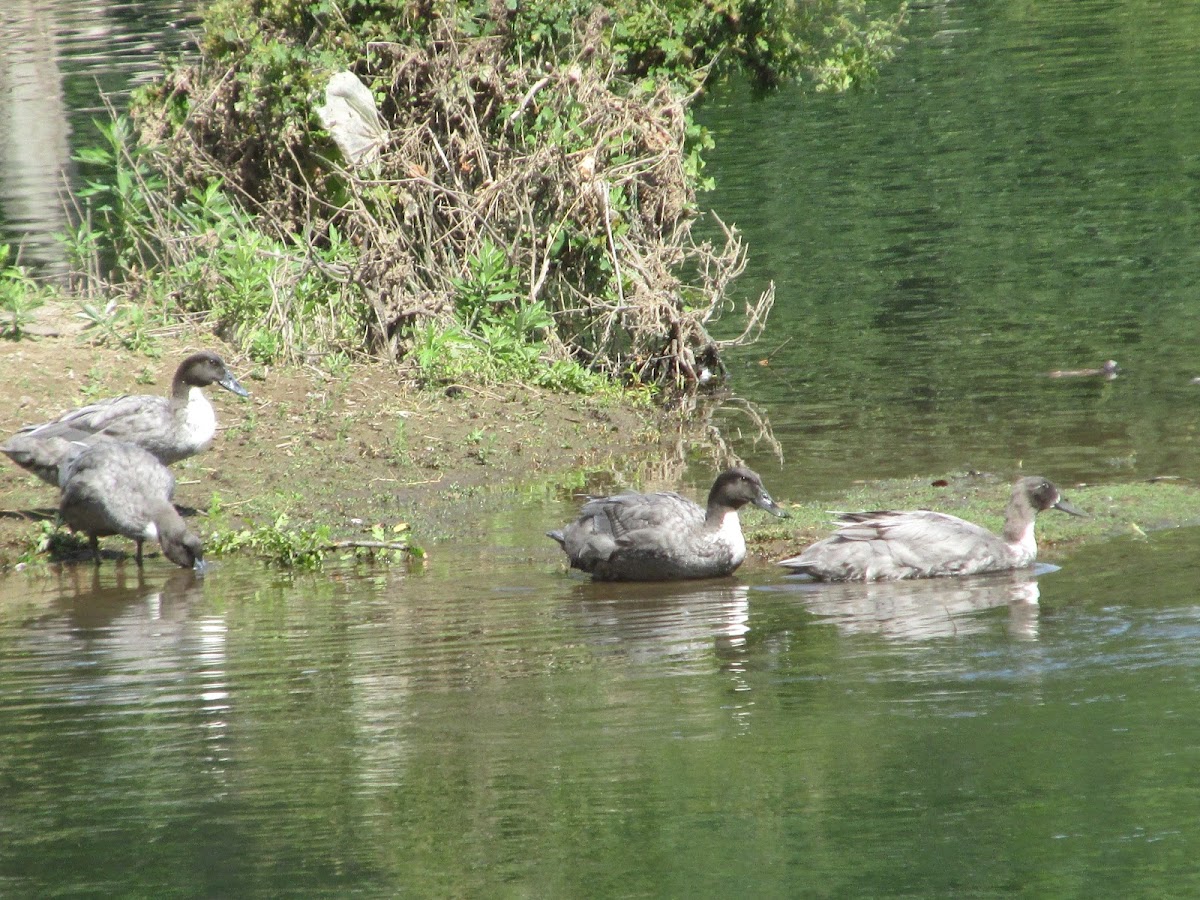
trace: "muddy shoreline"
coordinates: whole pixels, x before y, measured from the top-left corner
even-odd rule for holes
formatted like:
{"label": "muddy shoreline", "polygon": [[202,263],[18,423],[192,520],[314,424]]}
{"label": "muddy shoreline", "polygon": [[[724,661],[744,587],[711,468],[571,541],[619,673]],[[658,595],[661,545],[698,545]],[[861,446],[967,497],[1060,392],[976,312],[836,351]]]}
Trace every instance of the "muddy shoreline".
{"label": "muddy shoreline", "polygon": [[[258,367],[216,339],[192,333],[162,337],[158,357],[90,344],[73,333],[0,344],[0,376],[7,387],[0,409],[0,436],[100,398],[127,393],[166,394],[178,361],[202,347],[220,352],[252,395],[247,399],[209,388],[221,429],[210,451],[176,464],[176,502],[199,534],[268,526],[284,517],[293,528],[325,526],[336,541],[368,540],[379,534],[397,535],[432,553],[443,540],[475,541],[480,510],[502,511],[531,490],[567,501],[637,485],[642,490],[680,489],[689,462],[717,471],[731,461],[702,407],[682,415],[625,402],[551,393],[514,384],[423,389],[406,382],[393,365],[361,362],[330,373],[316,366]],[[1123,536],[1140,541],[1158,529],[1200,524],[1200,488],[1185,479],[1167,478],[1106,485],[1059,485],[1091,515],[1084,520],[1052,515],[1038,517],[1039,558],[1058,562],[1083,542]],[[968,474],[861,483],[839,498],[837,508],[930,508],[954,514],[998,531],[1010,473],[987,475]],[[0,460],[0,573],[24,562],[37,566],[72,560],[33,552],[58,503],[56,491],[6,460]],[[765,566],[829,532],[828,504],[776,496],[793,516],[783,521],[750,511],[743,521],[750,552],[745,570]],[[113,559],[132,551],[132,542],[110,537],[104,544]]]}
{"label": "muddy shoreline", "polygon": [[[203,536],[215,527],[243,527],[272,522],[281,513],[302,526],[327,525],[335,536],[352,539],[381,524],[386,530],[405,523],[414,542],[428,548],[454,536],[460,508],[482,492],[497,496],[531,482],[577,484],[584,472],[599,490],[636,481],[650,489],[677,487],[685,448],[704,432],[687,433],[683,418],[648,408],[573,395],[554,394],[520,385],[465,386],[430,391],[406,383],[393,365],[358,363],[332,374],[315,366],[262,367],[254,365],[217,340],[191,335],[162,341],[158,358],[86,343],[70,335],[43,337],[0,345],[0,376],[8,387],[0,412],[0,434],[7,436],[27,424],[49,420],[65,410],[122,393],[166,394],[179,359],[199,348],[213,349],[223,356],[252,395],[244,400],[213,386],[207,392],[217,412],[220,431],[208,452],[176,464],[176,502]],[[0,460],[0,570],[14,566],[40,533],[39,520],[54,516],[55,491],[6,460]],[[120,551],[127,542],[111,537],[104,545]]]}

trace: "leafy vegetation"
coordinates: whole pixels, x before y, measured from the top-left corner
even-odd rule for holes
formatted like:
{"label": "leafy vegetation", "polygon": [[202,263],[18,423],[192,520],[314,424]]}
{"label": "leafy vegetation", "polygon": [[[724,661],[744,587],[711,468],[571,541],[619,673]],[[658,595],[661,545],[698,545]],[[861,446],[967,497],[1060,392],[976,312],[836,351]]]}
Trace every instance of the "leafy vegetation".
{"label": "leafy vegetation", "polygon": [[49,559],[70,559],[79,558],[91,555],[90,544],[85,537],[61,527],[52,519],[42,519],[35,524],[27,544],[15,558],[15,567],[24,568],[31,566],[44,566]]}
{"label": "leafy vegetation", "polygon": [[554,319],[542,301],[532,301],[518,293],[519,275],[501,248],[486,240],[469,261],[466,275],[452,281],[457,296],[448,323],[431,320],[414,327],[410,334],[412,345],[410,357],[424,379],[439,382],[465,380],[485,382],[516,381],[561,390],[595,394],[604,388],[605,380],[571,359],[554,359],[546,338],[554,332]]}
{"label": "leafy vegetation", "polygon": [[[329,525],[300,526],[292,524],[287,512],[278,512],[269,523],[242,527],[219,527],[204,536],[206,554],[223,555],[238,553],[255,555],[273,564],[286,568],[317,570],[322,568],[332,555],[341,559],[393,563],[423,559],[424,550],[409,540],[407,523],[399,523],[389,528],[381,524],[372,525],[369,539],[334,539]],[[222,520],[222,502],[219,496],[214,496],[209,514]]]}
{"label": "leafy vegetation", "polygon": [[25,268],[17,264],[12,258],[12,247],[7,244],[0,244],[0,337],[11,340],[18,340],[26,335],[28,327],[33,320],[32,312],[44,303],[46,293],[28,273]]}
{"label": "leafy vegetation", "polygon": [[340,238],[335,226],[328,229],[322,247],[312,248],[295,235],[289,241],[271,238],[212,181],[169,203],[163,180],[148,163],[149,151],[132,141],[132,126],[126,117],[96,123],[105,144],[77,155],[89,174],[80,195],[89,212],[67,242],[82,271],[91,271],[97,284],[119,275],[144,298],[142,304],[83,302],[81,313],[99,341],[152,354],[151,325],[165,323],[172,314],[203,313],[222,332],[245,348],[254,360],[267,363],[317,349],[362,345],[366,309],[352,284],[335,291],[330,280],[343,279],[353,252]]}
{"label": "leafy vegetation", "polygon": [[283,566],[305,569],[318,569],[323,565],[325,554],[332,541],[329,528],[324,525],[308,528],[291,526],[285,514],[280,514],[272,523],[228,531],[215,531],[205,537],[205,552],[219,555],[240,552],[250,552]]}
{"label": "leafy vegetation", "polygon": [[[889,17],[872,17],[858,0],[739,0],[720,7],[677,0],[653,8],[626,0],[604,5],[586,0],[540,0],[527,4],[362,0],[336,5],[310,0],[218,0],[207,9],[199,62],[178,62],[134,104],[136,127],[121,118],[103,129],[104,144],[80,157],[91,170],[80,228],[71,240],[90,289],[120,286],[162,315],[202,315],[261,362],[318,355],[383,354],[402,360],[427,382],[521,380],[565,390],[595,392],[614,382],[694,387],[721,373],[720,350],[757,338],[772,304],[772,289],[746,308],[741,334],[722,342],[709,337],[708,324],[733,310],[729,288],[746,264],[745,250],[733,228],[719,246],[692,237],[709,135],[692,120],[691,103],[709,78],[740,70],[765,87],[796,77],[820,88],[844,89],[866,77],[893,52],[903,7]],[[378,113],[358,106],[367,145],[360,155],[336,143],[314,114],[332,74],[347,70],[371,88]]]}

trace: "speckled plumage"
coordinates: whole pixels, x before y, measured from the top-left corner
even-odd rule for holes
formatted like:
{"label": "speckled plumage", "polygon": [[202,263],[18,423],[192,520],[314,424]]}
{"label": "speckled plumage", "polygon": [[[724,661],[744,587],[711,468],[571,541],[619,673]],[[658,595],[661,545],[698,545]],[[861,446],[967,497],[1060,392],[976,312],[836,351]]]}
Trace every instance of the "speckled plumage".
{"label": "speckled plumage", "polygon": [[628,493],[590,500],[583,508],[579,519],[560,530],[547,533],[565,550],[571,566],[590,574],[597,580],[656,581],[724,576],[734,572],[744,559],[746,548],[736,511],[749,502],[779,516],[787,515],[770,497],[757,474],[741,466],[722,473],[713,484],[706,509],[672,491],[648,494]]}
{"label": "speckled plumage", "polygon": [[63,521],[74,529],[88,534],[98,563],[98,537],[122,534],[136,541],[138,566],[142,565],[142,544],[145,539],[157,539],[167,557],[180,566],[190,568],[202,561],[202,542],[191,533],[171,502],[175,481],[171,472],[146,450],[126,442],[104,441],[87,446],[65,464],[59,512]]}
{"label": "speckled plumage", "polygon": [[209,350],[189,355],[179,366],[173,379],[170,396],[126,395],[101,401],[66,413],[51,422],[27,427],[8,440],[0,449],[16,463],[49,483],[58,484],[57,465],[47,466],[44,461],[54,456],[59,447],[54,441],[89,442],[99,439],[109,439],[131,443],[144,448],[166,465],[203,451],[211,445],[216,431],[215,412],[201,389],[214,383],[243,397],[249,394],[233,376],[218,355]]}
{"label": "speckled plumage", "polygon": [[926,510],[843,513],[837,515],[838,532],[806,548],[800,555],[783,560],[778,565],[828,581],[867,581],[977,574],[1019,568],[1032,564],[1036,558],[1034,523],[1037,512],[1054,507],[1074,515],[1084,515],[1064,500],[1052,482],[1037,476],[1020,479],[1014,486],[1007,509],[1003,534],[998,536],[977,525],[954,516]]}

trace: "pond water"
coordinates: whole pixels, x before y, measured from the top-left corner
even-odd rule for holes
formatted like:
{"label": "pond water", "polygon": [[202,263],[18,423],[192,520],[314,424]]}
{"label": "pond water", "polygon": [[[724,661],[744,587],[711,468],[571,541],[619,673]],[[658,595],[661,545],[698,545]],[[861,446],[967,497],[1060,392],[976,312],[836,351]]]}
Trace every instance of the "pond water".
{"label": "pond water", "polygon": [[[785,466],[763,445],[749,456],[785,497],[842,488],[848,479],[911,475],[969,468],[1011,473],[1019,466],[1070,483],[1163,474],[1200,476],[1195,414],[1200,394],[1195,346],[1200,327],[1200,243],[1195,240],[1200,194],[1200,81],[1194,77],[1200,6],[1087,1],[915,3],[908,47],[871,90],[845,97],[813,98],[789,92],[752,104],[745,90],[727,89],[703,113],[718,142],[711,166],[718,185],[708,202],[747,239],[752,261],[740,286],[752,298],[774,280],[778,298],[764,341],[734,356],[735,389],[763,406],[785,451]],[[1045,371],[1096,367],[1111,357],[1124,371],[1117,380],[1044,378]],[[730,412],[726,424],[746,421]]]}
{"label": "pond water", "polygon": [[1195,531],[1083,551],[1061,570],[1040,576],[880,585],[826,592],[800,582],[757,576],[668,588],[594,586],[556,573],[551,548],[440,548],[424,573],[273,575],[250,563],[223,563],[203,579],[152,564],[140,579],[131,566],[79,567],[54,581],[13,576],[0,584],[0,892],[5,896],[95,895],[650,896],[1158,896],[1157,884],[1188,896],[1200,888],[1191,862],[1200,850],[1193,776],[1200,759],[1200,606],[1194,585]]}
{"label": "pond water", "polygon": [[[1100,543],[1033,574],[891,585],[823,588],[754,567],[729,580],[674,586],[598,586],[563,574],[558,548],[541,533],[573,515],[573,503],[533,496],[480,523],[470,541],[434,546],[424,568],[283,574],[244,560],[219,561],[202,579],[162,564],[77,566],[49,579],[17,574],[0,579],[0,895],[6,896],[1192,896],[1197,894],[1200,649],[1199,529]],[[1067,483],[1168,473],[1195,477],[1191,341],[1200,139],[1194,57],[1200,14],[1094,0],[973,2],[917,5],[905,51],[871,92],[838,99],[722,92],[703,113],[719,139],[712,203],[750,242],[749,296],[774,278],[780,298],[763,344],[733,358],[738,393],[768,413],[785,462],[736,431],[745,422],[734,409],[719,414],[735,447],[761,469],[776,496],[804,497],[870,478],[974,466],[1010,474],[1023,464]],[[1125,370],[1118,380],[1053,380],[1039,372],[1095,365],[1112,356]],[[687,477],[703,486],[712,474],[698,465]]]}
{"label": "pond water", "polygon": [[66,271],[66,255],[57,235],[68,227],[63,187],[78,177],[72,156],[82,148],[98,144],[92,120],[108,120],[104,97],[119,106],[132,88],[155,77],[159,54],[187,46],[198,18],[192,11],[196,4],[179,0],[156,0],[152,3],[126,0],[5,0],[0,5],[0,137],[0,242],[12,245],[22,263],[45,275]]}

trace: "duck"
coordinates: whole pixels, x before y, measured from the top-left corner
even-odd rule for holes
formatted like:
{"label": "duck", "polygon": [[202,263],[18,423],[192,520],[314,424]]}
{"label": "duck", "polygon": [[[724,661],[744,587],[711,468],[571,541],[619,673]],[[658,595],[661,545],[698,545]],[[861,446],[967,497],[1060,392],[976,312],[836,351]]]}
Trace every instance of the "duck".
{"label": "duck", "polygon": [[11,460],[49,483],[59,486],[58,463],[48,464],[62,447],[49,439],[89,443],[98,439],[113,439],[137,445],[154,455],[160,463],[168,465],[208,449],[216,434],[216,415],[202,388],[215,384],[241,397],[248,397],[249,393],[236,379],[218,354],[206,350],[189,355],[179,365],[173,377],[170,396],[126,395],[107,399],[65,413],[53,421],[24,428],[0,447]]}
{"label": "duck", "polygon": [[706,508],[674,492],[640,493],[631,492],[588,500],[576,521],[546,534],[566,552],[571,567],[590,574],[595,581],[661,581],[719,577],[733,573],[746,557],[746,545],[737,511],[749,503],[782,518],[788,515],[768,494],[759,475],[740,465],[718,474],[709,493]]}
{"label": "duck", "polygon": [[1056,485],[1042,476],[1026,476],[1015,482],[1006,511],[1002,535],[997,535],[980,526],[948,514],[925,510],[836,513],[838,532],[807,547],[801,554],[778,562],[781,567],[825,581],[871,581],[968,575],[1025,568],[1035,562],[1037,550],[1033,529],[1037,513],[1054,508],[1074,516],[1087,515],[1064,499]]}
{"label": "duck", "polygon": [[1071,370],[1056,370],[1046,373],[1049,378],[1069,378],[1102,376],[1107,380],[1112,380],[1117,378],[1121,370],[1116,360],[1108,359],[1100,367]]}
{"label": "duck", "polygon": [[98,537],[122,535],[135,541],[137,566],[143,567],[143,542],[157,539],[166,558],[184,568],[203,570],[203,544],[199,537],[190,531],[172,503],[175,481],[173,474],[149,451],[128,442],[107,440],[83,445],[63,465],[59,518],[74,530],[88,534],[95,564],[100,565]]}

